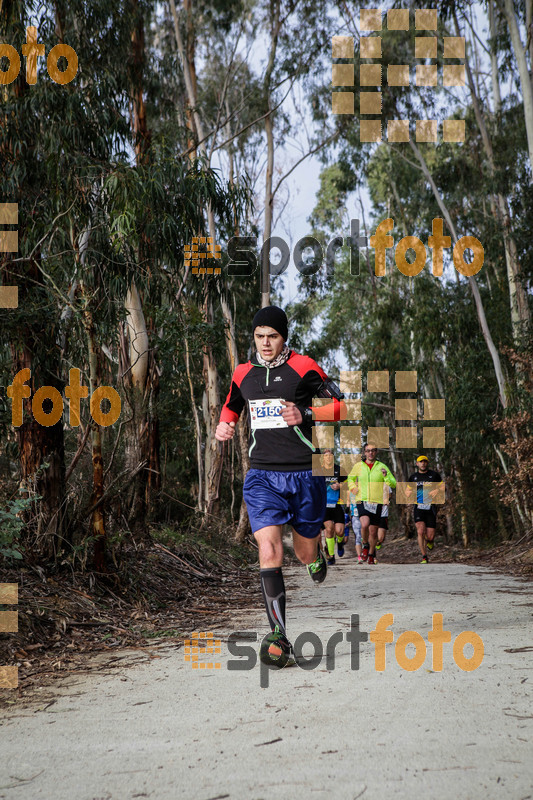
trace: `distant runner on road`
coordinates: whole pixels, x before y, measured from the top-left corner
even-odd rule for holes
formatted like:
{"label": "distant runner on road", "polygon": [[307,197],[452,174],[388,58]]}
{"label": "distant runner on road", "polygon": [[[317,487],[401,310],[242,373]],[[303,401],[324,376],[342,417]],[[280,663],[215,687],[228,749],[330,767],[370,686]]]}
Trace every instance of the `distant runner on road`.
{"label": "distant runner on road", "polygon": [[[272,632],[261,645],[260,656],[267,665],[284,666],[291,657],[292,647],[286,635],[285,611],[286,596],[282,570],[283,557],[282,526],[288,522],[292,527],[294,551],[298,559],[305,564],[313,581],[320,583],[326,578],[327,567],[319,539],[326,502],[326,484],[323,476],[313,474],[312,455],[315,451],[312,441],[313,419],[333,421],[346,417],[346,408],[339,389],[313,359],[293,352],[285,343],[288,337],[288,321],[284,311],[276,306],[269,306],[258,311],[253,320],[252,329],[257,352],[254,360],[238,366],[233,374],[230,388],[215,434],[218,440],[223,442],[232,438],[241,412],[247,407],[251,425],[250,454],[251,467],[246,476],[243,492],[252,529],[259,548],[260,581],[267,614]],[[312,399],[317,396],[331,399],[325,405],[311,409]]]}
{"label": "distant runner on road", "polygon": [[383,503],[381,513],[381,517],[378,526],[376,547],[376,551],[381,551],[385,541],[388,524],[390,501],[390,497],[392,493],[392,489],[388,485],[384,484],[384,488]]}
{"label": "distant runner on road", "polygon": [[364,448],[363,453],[364,460],[355,464],[348,476],[348,489],[355,491],[355,499],[361,525],[362,545],[362,559],[370,564],[375,564],[375,549],[377,538],[377,532],[381,521],[383,501],[384,482],[394,489],[396,485],[396,480],[386,465],[382,462],[376,460],[376,455],[378,448],[371,443],[367,443]]}
{"label": "distant runner on road", "polygon": [[325,475],[327,493],[324,523],[327,553],[327,566],[335,565],[335,541],[336,539],[339,558],[344,556],[344,542],[345,520],[344,507],[339,501],[341,484],[346,477],[341,477],[340,466],[334,462],[334,455],[332,449],[325,449],[321,460],[325,470],[329,472],[333,469],[333,475]]}
{"label": "distant runner on road", "polygon": [[[443,482],[439,473],[428,468],[429,464],[428,458],[423,455],[417,458],[417,470],[409,477],[408,481],[417,483],[416,496],[416,504],[414,504],[414,518],[418,539],[418,543],[422,557],[421,563],[428,564],[427,550],[433,550],[438,506],[426,500],[434,498],[438,492],[438,487]],[[429,497],[424,497],[424,484],[437,483],[436,487],[427,493]],[[406,494],[408,498],[412,492],[411,487],[407,487]]]}
{"label": "distant runner on road", "polygon": [[349,493],[350,501],[350,512],[352,528],[355,540],[355,549],[359,565],[363,563],[362,550],[361,525],[355,501],[355,494],[351,492]]}

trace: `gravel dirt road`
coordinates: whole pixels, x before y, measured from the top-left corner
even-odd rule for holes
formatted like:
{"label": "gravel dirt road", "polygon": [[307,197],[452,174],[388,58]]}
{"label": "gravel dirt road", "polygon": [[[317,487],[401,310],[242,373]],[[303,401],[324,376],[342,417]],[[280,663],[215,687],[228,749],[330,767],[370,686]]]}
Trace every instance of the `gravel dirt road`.
{"label": "gravel dirt road", "polygon": [[[250,666],[254,659],[228,653],[227,631],[214,631],[222,641],[220,655],[198,654],[198,663],[221,663],[220,669],[193,666],[184,657],[184,648],[173,645],[154,649],[155,658],[130,661],[139,655],[126,650],[118,654],[128,666],[100,671],[89,675],[73,675],[54,688],[53,697],[9,710],[2,718],[2,758],[0,764],[0,799],[14,800],[127,800],[131,798],[215,800],[303,799],[376,800],[420,797],[522,800],[533,797],[532,702],[533,603],[531,584],[481,568],[456,564],[358,566],[350,553],[330,570],[325,584],[315,587],[302,567],[285,571],[289,579],[288,632],[293,641],[303,632],[315,633],[324,646],[337,633],[335,669],[327,670],[325,656],[312,670],[296,666],[275,672],[227,669],[229,662]],[[375,670],[375,643],[361,641],[359,668],[353,669],[356,645],[346,640],[352,615],[359,615],[360,631],[370,633],[384,614],[393,614],[393,643],[386,645],[386,669]],[[484,643],[482,664],[473,671],[462,671],[454,661],[453,641],[463,630],[474,631]],[[415,631],[425,640],[426,658],[416,672],[403,669],[396,660],[396,641],[404,631]],[[452,641],[443,645],[443,670],[434,671],[428,635],[435,612],[441,614]],[[263,610],[237,618],[233,630],[266,633]],[[303,646],[303,660],[313,655],[313,644]],[[413,657],[416,647],[408,644],[404,656]],[[463,656],[470,658],[475,650],[467,643]],[[418,638],[418,654],[424,655]]]}

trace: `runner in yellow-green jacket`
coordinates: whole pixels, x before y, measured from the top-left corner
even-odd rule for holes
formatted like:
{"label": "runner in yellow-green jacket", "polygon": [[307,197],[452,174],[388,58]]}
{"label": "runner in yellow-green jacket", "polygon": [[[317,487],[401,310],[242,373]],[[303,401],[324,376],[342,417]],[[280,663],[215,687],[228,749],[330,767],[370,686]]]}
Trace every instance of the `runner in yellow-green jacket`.
{"label": "runner in yellow-green jacket", "polygon": [[361,532],[363,545],[362,558],[370,564],[375,564],[375,548],[384,495],[384,482],[392,488],[396,488],[396,480],[387,466],[383,463],[376,460],[377,448],[369,442],[363,449],[363,460],[354,465],[347,478],[348,486],[357,508],[361,525]]}

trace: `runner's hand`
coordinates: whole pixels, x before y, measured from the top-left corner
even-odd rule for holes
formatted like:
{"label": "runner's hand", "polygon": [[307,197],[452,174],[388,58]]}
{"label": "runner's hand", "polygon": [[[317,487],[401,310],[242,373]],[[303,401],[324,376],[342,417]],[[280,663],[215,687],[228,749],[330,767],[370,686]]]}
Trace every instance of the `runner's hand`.
{"label": "runner's hand", "polygon": [[298,408],[293,402],[289,401],[282,401],[283,406],[281,413],[285,421],[289,426],[293,426],[301,424],[303,420],[301,413]]}
{"label": "runner's hand", "polygon": [[235,422],[225,423],[227,422],[220,422],[217,426],[215,434],[215,438],[219,441],[223,442],[232,438],[235,432]]}

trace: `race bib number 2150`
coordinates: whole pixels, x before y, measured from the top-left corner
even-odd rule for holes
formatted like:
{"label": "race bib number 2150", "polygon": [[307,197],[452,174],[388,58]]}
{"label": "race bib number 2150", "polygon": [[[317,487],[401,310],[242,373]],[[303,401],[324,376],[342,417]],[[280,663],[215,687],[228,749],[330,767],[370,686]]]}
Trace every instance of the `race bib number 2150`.
{"label": "race bib number 2150", "polygon": [[283,407],[281,399],[263,399],[261,400],[249,400],[251,426],[253,430],[261,428],[274,428],[289,427],[281,415],[281,412]]}

